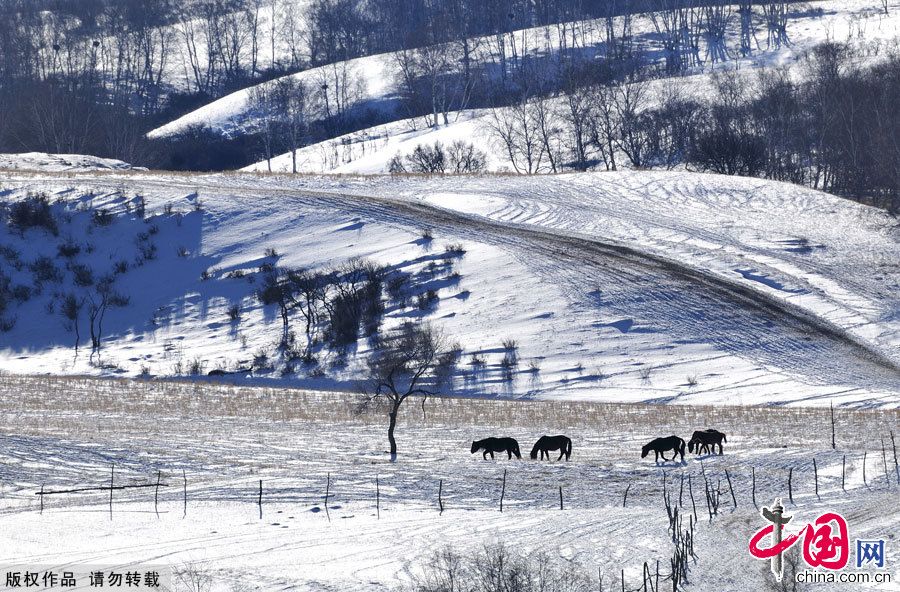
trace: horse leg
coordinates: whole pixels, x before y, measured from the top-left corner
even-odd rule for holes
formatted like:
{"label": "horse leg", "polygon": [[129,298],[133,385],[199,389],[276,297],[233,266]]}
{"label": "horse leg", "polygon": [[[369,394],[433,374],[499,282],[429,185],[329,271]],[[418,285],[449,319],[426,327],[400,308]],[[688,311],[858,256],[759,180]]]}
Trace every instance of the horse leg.
{"label": "horse leg", "polygon": [[511,449],[507,449],[508,456],[508,460],[511,460],[512,456],[512,453]]}
{"label": "horse leg", "polygon": [[564,455],[565,453],[565,448],[563,447],[557,460],[558,461],[560,461]]}
{"label": "horse leg", "polygon": [[495,458],[494,452],[492,451],[490,451],[490,455],[492,460],[496,459]]}
{"label": "horse leg", "polygon": [[487,458],[488,451],[486,449],[483,453],[483,459],[486,460]]}

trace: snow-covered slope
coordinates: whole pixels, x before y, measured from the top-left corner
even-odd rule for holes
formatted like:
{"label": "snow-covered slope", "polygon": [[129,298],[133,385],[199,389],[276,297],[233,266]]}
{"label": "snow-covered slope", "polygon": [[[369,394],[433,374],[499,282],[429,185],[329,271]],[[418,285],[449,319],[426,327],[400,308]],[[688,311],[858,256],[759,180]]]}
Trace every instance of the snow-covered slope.
{"label": "snow-covered slope", "polygon": [[[380,54],[313,69],[293,76],[318,88],[317,81],[346,66],[351,78],[357,77],[363,82],[357,109],[378,109],[388,117],[393,112],[398,121],[305,148],[301,157],[301,170],[315,172],[384,172],[384,163],[399,150],[404,151],[408,144],[429,143],[448,137],[463,137],[470,133],[476,120],[483,120],[484,111],[453,114],[453,123],[430,130],[422,129],[422,122],[408,121],[394,109],[398,99],[395,88],[397,64],[395,54]],[[756,68],[768,66],[785,66],[794,62],[808,49],[826,40],[849,41],[864,47],[874,58],[897,37],[900,24],[900,1],[890,0],[888,14],[879,6],[864,0],[845,2],[826,0],[810,5],[796,5],[788,24],[787,32],[790,43],[779,47],[770,46],[761,31],[750,56],[741,59],[734,50],[728,61],[714,63],[708,60],[704,66],[676,79],[678,84],[700,93],[705,86],[711,69],[719,67],[739,68],[750,74]],[[258,118],[250,106],[250,89],[243,89],[204,106],[150,132],[150,137],[165,137],[182,132],[191,126],[203,125],[222,134],[233,136],[257,127]],[[537,57],[557,50],[554,35],[543,28],[516,31],[517,44]],[[649,15],[637,15],[633,24],[636,37],[651,58],[659,58],[662,52]],[[590,52],[603,45],[602,23],[577,23]],[[472,45],[478,49],[477,60],[483,63],[493,63],[496,59],[492,38],[485,38]],[[289,157],[285,155],[276,159],[273,170],[291,171]],[[502,158],[492,159],[491,168],[498,171],[509,167]],[[256,170],[267,170],[267,163],[263,162],[253,166]],[[409,134],[415,126],[419,131]]]}
{"label": "snow-covered slope", "polygon": [[[31,285],[27,298],[11,301],[5,314],[15,325],[2,336],[2,366],[6,371],[167,375],[256,366],[253,380],[350,389],[362,375],[369,344],[361,338],[345,359],[323,350],[316,367],[286,366],[275,352],[281,325],[275,309],[261,305],[255,294],[264,264],[320,269],[362,256],[411,275],[414,293],[408,302],[387,301],[386,328],[412,318],[430,321],[460,343],[464,354],[454,382],[457,391],[468,395],[723,403],[782,402],[822,404],[828,401],[893,406],[900,404],[898,364],[898,242],[896,222],[882,212],[818,193],[778,183],[704,175],[640,172],[531,178],[489,177],[446,180],[367,178],[347,179],[233,175],[163,175],[143,173],[100,176],[4,175],[4,202],[20,201],[29,192],[48,191],[59,222],[58,237],[36,227],[21,233],[5,225],[0,233],[11,288]],[[74,356],[74,334],[59,308],[67,294],[96,299],[95,284],[76,285],[78,266],[90,268],[94,281],[108,274],[127,305],[107,309],[100,365],[88,355],[86,311],[81,317],[82,352]],[[55,263],[56,271],[34,289],[41,255]],[[509,340],[515,341],[516,366],[504,367]],[[431,290],[437,299],[417,307],[416,297]],[[447,244],[462,244],[462,257],[444,251]],[[422,228],[431,228],[434,240],[424,241]],[[239,320],[228,317],[232,305],[239,309]]]}
{"label": "snow-covered slope", "polygon": [[17,170],[66,171],[113,170],[123,170],[133,168],[129,163],[114,159],[109,159],[86,155],[74,154],[53,154],[34,152],[28,153],[0,154],[0,169]]}

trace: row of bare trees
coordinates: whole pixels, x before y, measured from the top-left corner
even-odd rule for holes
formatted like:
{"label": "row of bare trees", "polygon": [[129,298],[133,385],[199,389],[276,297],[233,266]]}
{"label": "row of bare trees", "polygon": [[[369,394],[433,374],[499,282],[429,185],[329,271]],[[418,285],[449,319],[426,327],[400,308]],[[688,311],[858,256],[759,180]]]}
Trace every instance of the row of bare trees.
{"label": "row of bare trees", "polygon": [[749,76],[734,70],[722,70],[712,76],[712,92],[704,98],[688,95],[677,82],[645,81],[572,86],[557,96],[525,91],[511,105],[492,109],[486,126],[514,171],[524,174],[621,167],[641,168],[686,166],[691,169],[782,180],[869,200],[889,208],[900,209],[900,117],[894,106],[900,98],[900,52],[889,52],[873,65],[864,66],[849,45],[826,43],[808,52],[803,59],[804,77],[799,81],[782,70],[767,70]]}

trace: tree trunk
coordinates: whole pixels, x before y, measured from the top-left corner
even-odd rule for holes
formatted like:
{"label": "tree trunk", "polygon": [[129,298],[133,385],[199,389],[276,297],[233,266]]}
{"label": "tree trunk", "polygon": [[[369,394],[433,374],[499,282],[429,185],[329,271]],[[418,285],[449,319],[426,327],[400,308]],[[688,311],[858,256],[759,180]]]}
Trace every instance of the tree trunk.
{"label": "tree trunk", "polygon": [[389,418],[388,437],[390,448],[391,462],[396,462],[397,450],[396,441],[394,435],[396,424],[397,415],[399,410],[399,403],[394,403],[389,414]]}

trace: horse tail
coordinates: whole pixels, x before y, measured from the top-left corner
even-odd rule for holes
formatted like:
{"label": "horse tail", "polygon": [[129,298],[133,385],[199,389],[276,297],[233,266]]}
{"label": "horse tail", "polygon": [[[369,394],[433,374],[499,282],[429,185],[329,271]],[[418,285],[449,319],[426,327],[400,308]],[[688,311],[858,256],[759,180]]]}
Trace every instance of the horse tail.
{"label": "horse tail", "polygon": [[566,438],[566,455],[567,459],[568,459],[572,452],[572,442],[570,438]]}
{"label": "horse tail", "polygon": [[723,442],[727,443],[727,439],[725,434],[723,432],[722,437],[723,435],[722,440]]}
{"label": "horse tail", "polygon": [[679,451],[682,457],[684,456],[685,450],[685,442],[683,439],[679,438],[679,446],[680,450]]}

